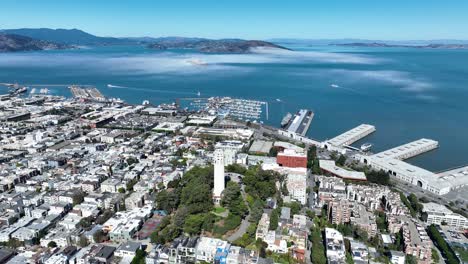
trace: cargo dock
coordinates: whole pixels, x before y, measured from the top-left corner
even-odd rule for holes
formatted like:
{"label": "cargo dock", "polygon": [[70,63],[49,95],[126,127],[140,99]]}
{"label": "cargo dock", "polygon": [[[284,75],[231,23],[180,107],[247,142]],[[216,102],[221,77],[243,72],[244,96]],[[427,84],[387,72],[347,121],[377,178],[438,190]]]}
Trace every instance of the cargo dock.
{"label": "cargo dock", "polygon": [[373,155],[378,158],[394,159],[403,160],[411,158],[437,148],[438,146],[438,142],[434,140],[422,138],[418,140],[396,147]]}
{"label": "cargo dock", "polygon": [[289,132],[295,133],[302,136],[305,136],[309,128],[315,113],[310,110],[304,109],[300,109],[294,116],[286,127],[286,130]]}
{"label": "cargo dock", "polygon": [[361,139],[376,131],[375,127],[371,125],[367,124],[362,124],[354,128],[327,141],[329,144],[335,147],[343,147],[348,146]]}

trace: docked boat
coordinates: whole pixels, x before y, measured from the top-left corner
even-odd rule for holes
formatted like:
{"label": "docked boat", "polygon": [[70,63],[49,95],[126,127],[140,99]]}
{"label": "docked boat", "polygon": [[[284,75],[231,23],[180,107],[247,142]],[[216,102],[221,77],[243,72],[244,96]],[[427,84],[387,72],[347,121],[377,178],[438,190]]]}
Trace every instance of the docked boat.
{"label": "docked boat", "polygon": [[370,151],[370,149],[371,149],[373,145],[370,143],[366,143],[362,145],[361,145],[360,149],[365,152]]}
{"label": "docked boat", "polygon": [[26,93],[28,89],[28,87],[20,87],[16,88],[13,92],[10,93],[13,95],[18,95],[24,93]]}
{"label": "docked boat", "polygon": [[281,124],[281,127],[285,127],[289,124],[290,120],[291,122],[292,114],[288,112],[283,118],[280,124]]}

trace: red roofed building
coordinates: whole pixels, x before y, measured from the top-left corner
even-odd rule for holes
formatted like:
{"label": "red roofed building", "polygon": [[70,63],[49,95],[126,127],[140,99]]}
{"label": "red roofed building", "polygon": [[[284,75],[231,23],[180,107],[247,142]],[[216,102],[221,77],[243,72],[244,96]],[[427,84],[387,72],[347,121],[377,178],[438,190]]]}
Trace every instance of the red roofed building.
{"label": "red roofed building", "polygon": [[280,166],[284,167],[297,168],[306,168],[307,166],[307,154],[304,150],[304,152],[298,152],[292,149],[285,149],[284,151],[277,154],[277,162]]}

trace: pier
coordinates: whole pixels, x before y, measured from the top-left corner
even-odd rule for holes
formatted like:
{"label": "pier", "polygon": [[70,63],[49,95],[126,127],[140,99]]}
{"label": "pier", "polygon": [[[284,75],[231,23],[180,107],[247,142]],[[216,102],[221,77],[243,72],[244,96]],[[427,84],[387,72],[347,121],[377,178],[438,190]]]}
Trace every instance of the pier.
{"label": "pier", "polygon": [[71,92],[75,98],[87,99],[97,101],[105,101],[106,99],[97,88],[93,87],[82,87],[75,85],[73,85],[69,87],[71,91]]}
{"label": "pier", "polygon": [[295,133],[302,136],[305,136],[309,128],[311,123],[314,116],[314,114],[311,110],[301,109],[294,117],[287,127],[286,130],[289,132]]}
{"label": "pier", "polygon": [[378,158],[394,159],[403,160],[408,159],[437,148],[438,146],[438,142],[434,140],[422,138],[418,140],[396,147],[379,153],[372,155]]}
{"label": "pier", "polygon": [[348,146],[361,139],[376,131],[375,126],[374,126],[367,124],[362,124],[354,128],[327,141],[329,144],[335,147],[341,147]]}

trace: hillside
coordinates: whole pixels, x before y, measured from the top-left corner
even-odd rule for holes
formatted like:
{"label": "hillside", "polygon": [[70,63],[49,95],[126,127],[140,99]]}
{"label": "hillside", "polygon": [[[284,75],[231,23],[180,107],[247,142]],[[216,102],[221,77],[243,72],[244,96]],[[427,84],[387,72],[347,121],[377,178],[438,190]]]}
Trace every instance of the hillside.
{"label": "hillside", "polygon": [[47,41],[64,44],[81,45],[106,45],[125,44],[133,42],[126,39],[115,38],[109,37],[99,37],[85,32],[81,30],[75,29],[57,29],[41,28],[35,29],[23,28],[21,29],[7,29],[0,31],[6,34],[12,34],[24,36],[29,37],[35,39]]}
{"label": "hillside", "polygon": [[329,44],[331,45],[338,46],[359,47],[377,47],[398,48],[409,48],[430,49],[468,49],[468,44],[438,44],[416,45],[412,45],[394,44],[390,44],[378,42],[367,43],[357,42],[355,43],[341,43]]}
{"label": "hillside", "polygon": [[0,52],[5,52],[28,51],[50,50],[57,49],[63,49],[70,48],[70,46],[47,41],[39,40],[28,37],[11,34],[4,34],[0,33]]}
{"label": "hillside", "polygon": [[154,43],[149,44],[148,47],[154,49],[194,49],[200,52],[209,53],[250,53],[252,48],[264,47],[271,48],[284,49],[288,49],[286,48],[269,42],[263,41],[253,40],[231,39],[212,40],[208,39],[192,38],[186,38],[173,37],[169,38],[165,38],[155,39]]}
{"label": "hillside", "polygon": [[282,49],[287,49],[283,47],[270,42],[255,40],[229,39],[223,39],[217,40],[201,38],[173,37],[158,37],[160,38],[146,37],[118,38],[108,37],[99,37],[77,29],[54,29],[44,28],[32,29],[24,28],[22,29],[9,29],[1,30],[0,34],[22,36],[40,41],[45,41],[41,44],[50,43],[54,43],[64,45],[86,45],[90,46],[109,45],[147,45],[148,48],[161,50],[170,49],[192,49],[206,53],[250,53],[252,48],[264,47]]}

